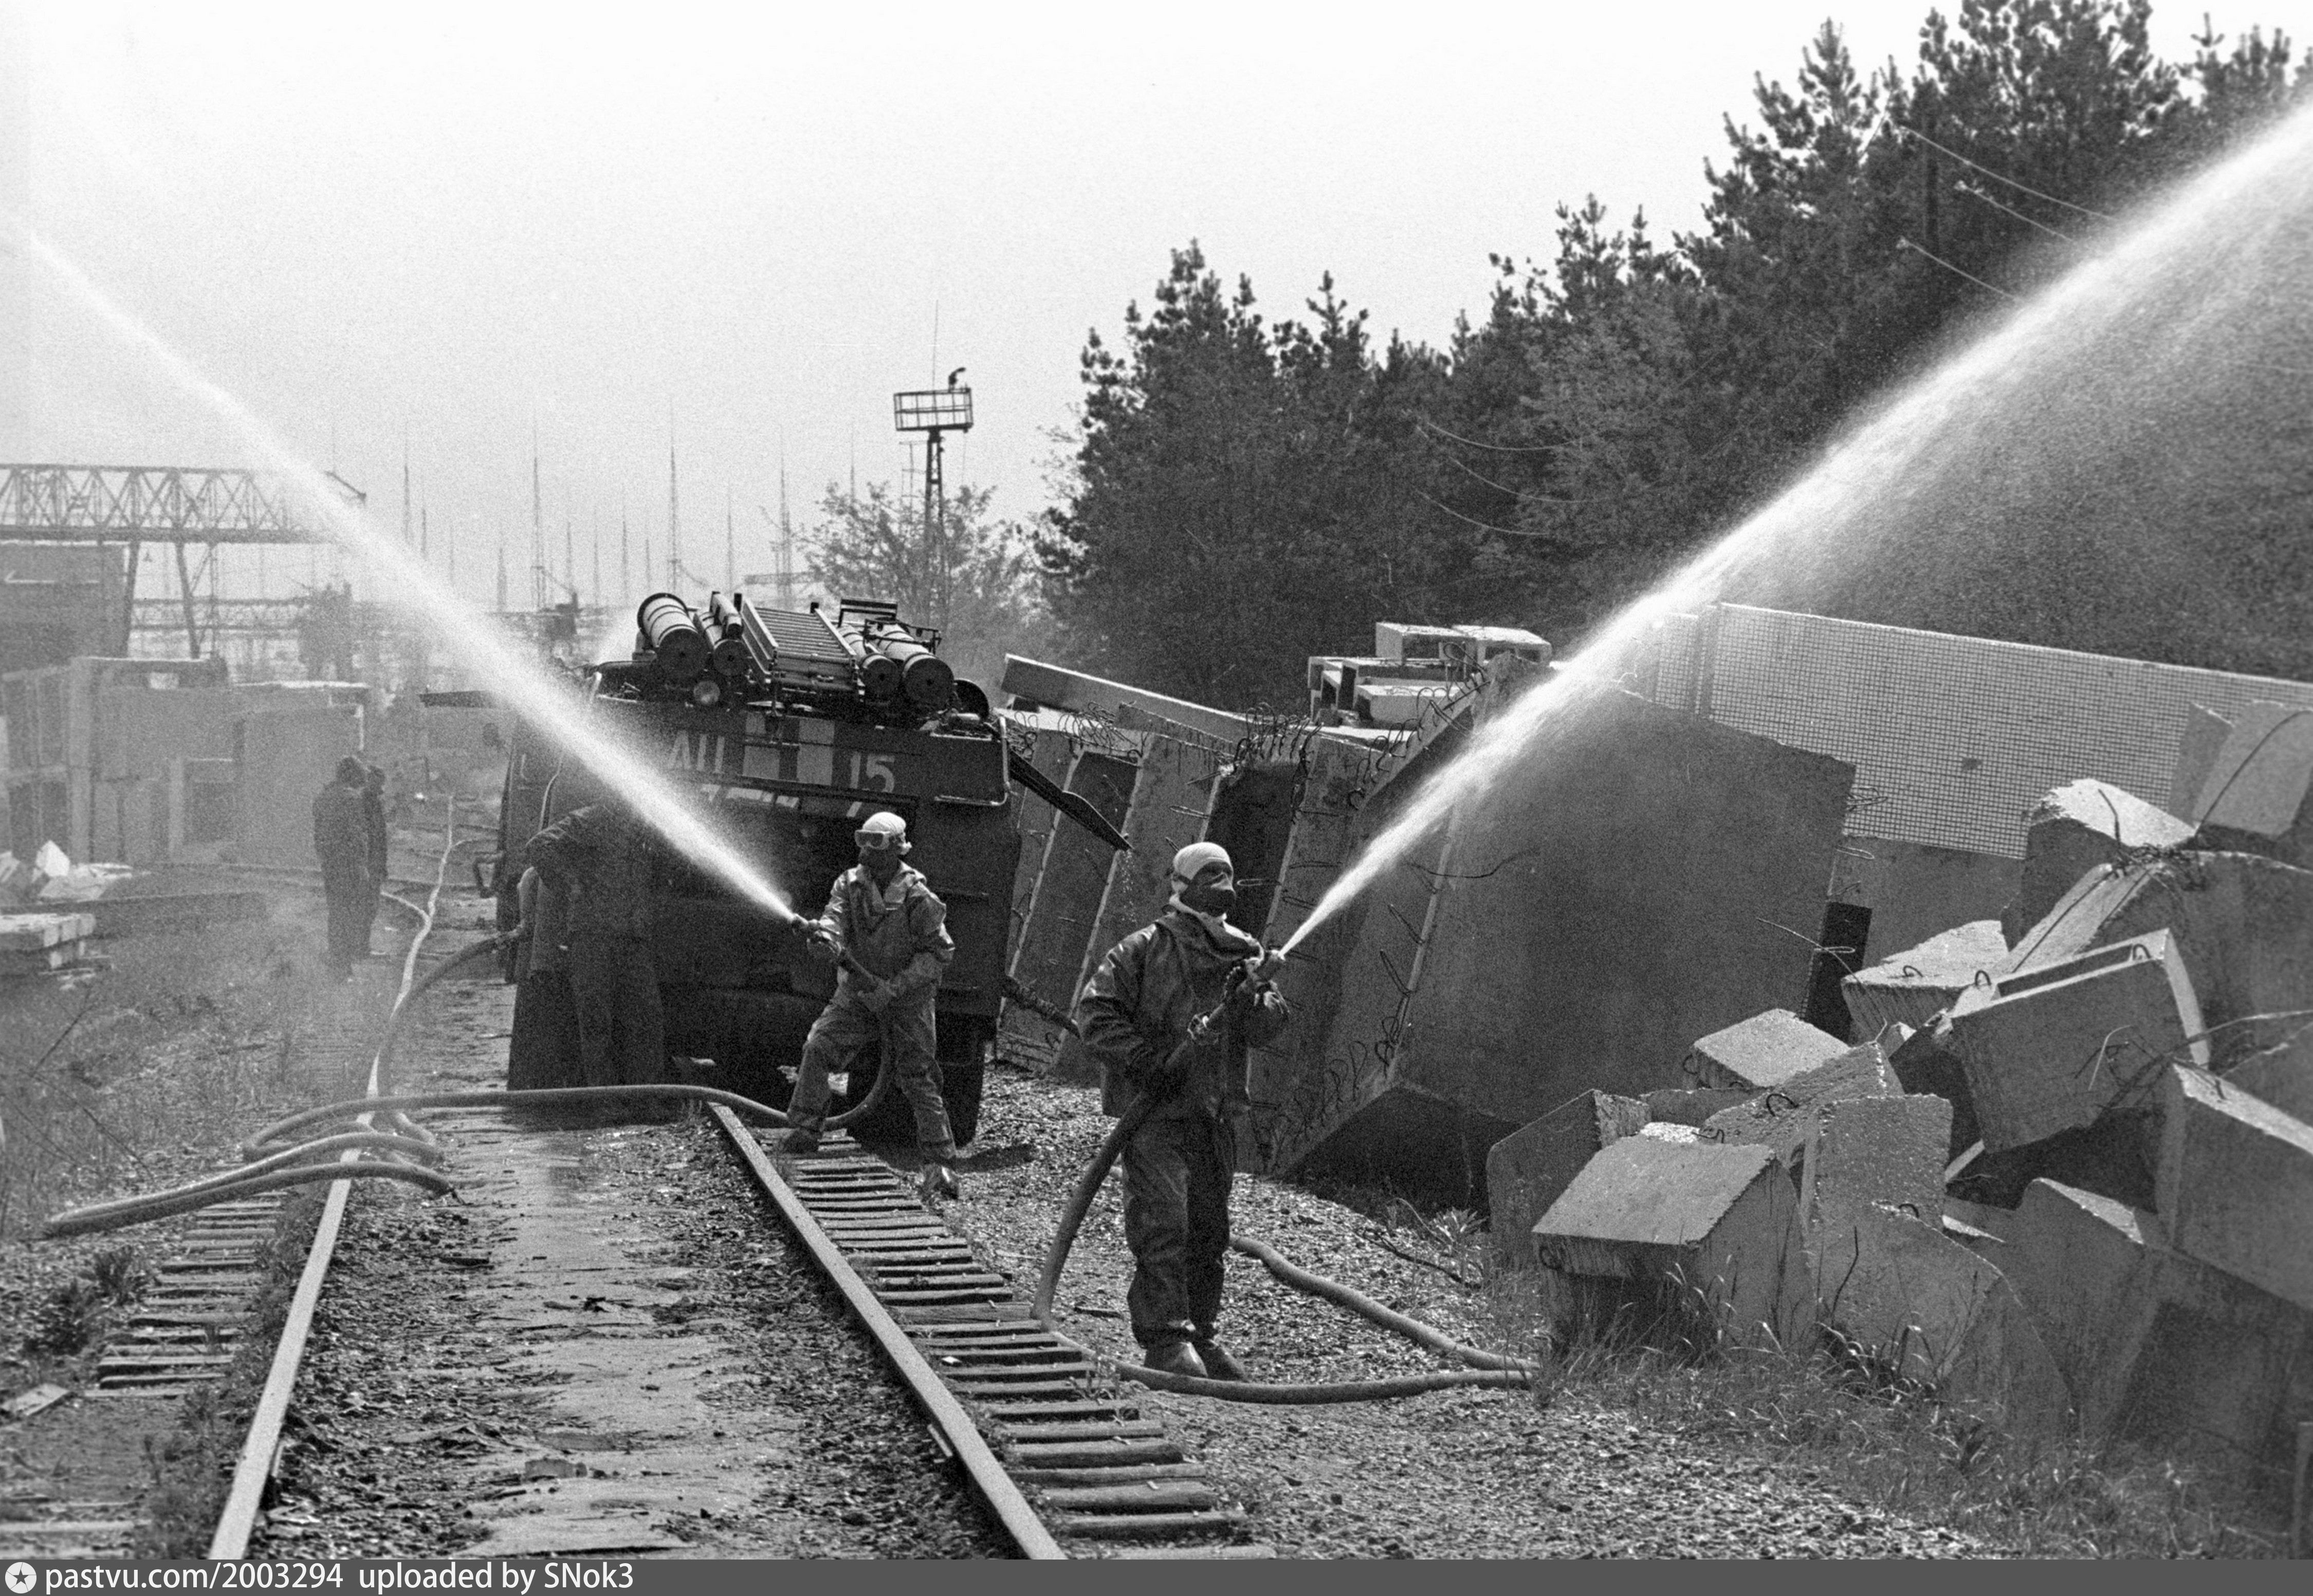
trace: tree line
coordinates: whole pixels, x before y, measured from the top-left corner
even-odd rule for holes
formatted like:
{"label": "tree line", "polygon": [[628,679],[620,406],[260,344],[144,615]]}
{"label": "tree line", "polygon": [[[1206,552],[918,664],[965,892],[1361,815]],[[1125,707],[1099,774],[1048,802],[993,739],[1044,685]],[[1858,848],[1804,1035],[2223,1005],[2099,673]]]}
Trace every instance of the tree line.
{"label": "tree line", "polygon": [[[1328,274],[1300,316],[1267,320],[1245,277],[1230,286],[1194,241],[1175,250],[1148,306],[1128,305],[1120,338],[1090,332],[1080,361],[1084,400],[1058,504],[1031,524],[997,521],[976,489],[951,506],[949,625],[969,650],[1030,653],[1223,707],[1296,704],[1307,654],[1363,650],[1376,618],[1523,625],[1567,645],[1789,478],[1871,399],[1922,366],[1980,317],[2028,294],[2080,260],[2118,215],[2301,103],[2313,77],[2281,34],[2221,38],[2205,22],[2191,60],[2164,61],[2149,44],[2150,0],[1966,0],[1956,15],[1928,14],[1913,66],[1861,71],[1830,22],[1806,46],[1794,83],[1756,80],[1755,127],[1728,119],[1700,230],[1658,239],[1640,213],[1620,224],[1596,197],[1557,207],[1555,249],[1546,259],[1491,258],[1496,280],[1482,317],[1460,317],[1445,348],[1374,336]],[[822,507],[820,575],[854,574],[878,535],[922,538],[919,508],[831,489]],[[1959,617],[1906,612],[1902,618],[2028,641],[2094,645],[2031,604]],[[2289,664],[2203,636],[2172,656],[2253,671]]]}

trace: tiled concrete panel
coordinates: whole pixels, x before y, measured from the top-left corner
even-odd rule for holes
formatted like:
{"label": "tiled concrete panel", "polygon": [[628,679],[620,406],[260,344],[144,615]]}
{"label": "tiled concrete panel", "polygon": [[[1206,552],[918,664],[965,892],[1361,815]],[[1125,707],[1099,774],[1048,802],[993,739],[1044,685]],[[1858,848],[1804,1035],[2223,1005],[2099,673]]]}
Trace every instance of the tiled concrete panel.
{"label": "tiled concrete panel", "polygon": [[1704,614],[1690,647],[1708,680],[1689,687],[1662,671],[1670,702],[1703,704],[1723,723],[1841,759],[1857,768],[1856,794],[1875,836],[2021,859],[2025,851],[2025,814],[2044,792],[2087,776],[2139,794],[2168,794],[2185,722],[2195,705],[2229,717],[2259,699],[2313,708],[2311,684],[1727,604]]}

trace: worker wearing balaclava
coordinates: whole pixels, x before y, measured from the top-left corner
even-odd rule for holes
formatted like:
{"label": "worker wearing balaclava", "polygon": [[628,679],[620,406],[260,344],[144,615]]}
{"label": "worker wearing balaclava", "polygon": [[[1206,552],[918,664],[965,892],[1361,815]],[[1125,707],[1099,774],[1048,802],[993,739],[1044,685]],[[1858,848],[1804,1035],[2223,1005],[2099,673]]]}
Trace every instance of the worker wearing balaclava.
{"label": "worker wearing balaclava", "polygon": [[928,1196],[952,1197],[959,1191],[953,1168],[956,1155],[937,1059],[936,995],[942,972],[955,951],[945,925],[945,907],[921,873],[906,864],[906,822],[897,813],[881,812],[867,817],[854,836],[858,863],[837,878],[822,916],[806,927],[806,950],[822,960],[841,961],[838,989],[808,1033],[790,1110],[789,1152],[814,1151],[827,1116],[831,1074],[881,1041],[889,1050],[889,1068],[913,1110]]}
{"label": "worker wearing balaclava", "polygon": [[1265,978],[1272,964],[1258,940],[1228,921],[1236,901],[1233,862],[1221,846],[1203,841],[1180,849],[1172,863],[1169,903],[1155,923],[1131,934],[1106,954],[1078,1000],[1077,1021],[1084,1045],[1103,1066],[1103,1109],[1120,1118],[1148,1100],[1151,1111],[1123,1148],[1125,1236],[1136,1266],[1126,1298],[1131,1329],[1149,1367],[1177,1374],[1243,1381],[1245,1370],[1216,1339],[1229,1233],[1229,1195],[1235,1160],[1233,1114],[1244,1105],[1247,1050],[1272,1039],[1288,1019],[1283,999]]}

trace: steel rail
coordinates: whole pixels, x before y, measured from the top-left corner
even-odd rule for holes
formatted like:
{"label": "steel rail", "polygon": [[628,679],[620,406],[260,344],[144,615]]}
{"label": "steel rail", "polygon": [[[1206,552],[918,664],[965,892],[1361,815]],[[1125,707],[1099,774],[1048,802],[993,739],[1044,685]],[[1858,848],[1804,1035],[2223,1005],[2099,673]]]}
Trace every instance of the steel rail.
{"label": "steel rail", "polygon": [[[237,1461],[226,1500],[206,1555],[210,1560],[236,1560],[245,1557],[273,1466],[316,1310],[334,1254],[353,1180],[341,1179],[330,1184],[321,1217],[285,1321],[268,1376]],[[453,854],[458,846],[455,825],[456,798],[451,795],[445,822],[445,842],[434,882],[405,958],[395,999],[397,1007],[415,982],[417,959],[430,932]],[[370,1097],[379,1094],[383,1042],[372,1063],[365,1091]],[[358,1158],[359,1149],[348,1149],[340,1162]],[[368,1115],[358,1121],[367,1128]]]}
{"label": "steel rail", "polygon": [[941,1440],[964,1469],[970,1484],[1026,1558],[1064,1561],[1068,1556],[989,1445],[970,1415],[785,1180],[753,1134],[731,1110],[718,1104],[709,1108],[727,1140],[818,1267],[827,1275],[937,1428]]}

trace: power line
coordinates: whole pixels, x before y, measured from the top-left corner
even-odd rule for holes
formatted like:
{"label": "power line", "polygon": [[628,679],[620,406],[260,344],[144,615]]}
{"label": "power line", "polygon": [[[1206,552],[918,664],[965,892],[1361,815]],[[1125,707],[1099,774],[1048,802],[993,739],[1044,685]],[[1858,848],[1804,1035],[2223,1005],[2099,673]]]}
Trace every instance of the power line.
{"label": "power line", "polygon": [[1926,250],[1905,237],[1899,237],[1897,243],[1899,249],[1908,249],[1959,276],[2003,298],[2015,303],[2019,296],[1988,282]]}
{"label": "power line", "polygon": [[1975,162],[1939,143],[1916,128],[1904,127],[1901,130],[1961,164],[2026,194],[2099,221],[2112,221],[2110,215],[2041,191]]}

